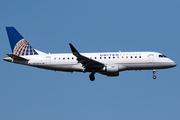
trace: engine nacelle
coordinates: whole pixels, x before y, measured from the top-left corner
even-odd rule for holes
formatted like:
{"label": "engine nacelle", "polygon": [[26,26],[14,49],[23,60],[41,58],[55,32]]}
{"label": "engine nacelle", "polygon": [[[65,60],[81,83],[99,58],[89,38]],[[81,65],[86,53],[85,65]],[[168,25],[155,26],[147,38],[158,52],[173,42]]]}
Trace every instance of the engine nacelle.
{"label": "engine nacelle", "polygon": [[106,75],[109,76],[119,76],[119,66],[117,65],[106,65],[108,66],[104,66],[106,67],[104,68],[106,72]]}

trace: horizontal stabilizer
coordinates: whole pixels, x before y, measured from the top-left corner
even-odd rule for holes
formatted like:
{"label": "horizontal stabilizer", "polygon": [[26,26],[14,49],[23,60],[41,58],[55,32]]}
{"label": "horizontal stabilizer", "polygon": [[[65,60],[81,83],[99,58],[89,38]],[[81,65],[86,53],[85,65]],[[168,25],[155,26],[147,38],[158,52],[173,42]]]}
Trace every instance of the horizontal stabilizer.
{"label": "horizontal stabilizer", "polygon": [[27,61],[29,60],[22,57],[18,56],[14,54],[6,54],[13,59],[25,61]]}

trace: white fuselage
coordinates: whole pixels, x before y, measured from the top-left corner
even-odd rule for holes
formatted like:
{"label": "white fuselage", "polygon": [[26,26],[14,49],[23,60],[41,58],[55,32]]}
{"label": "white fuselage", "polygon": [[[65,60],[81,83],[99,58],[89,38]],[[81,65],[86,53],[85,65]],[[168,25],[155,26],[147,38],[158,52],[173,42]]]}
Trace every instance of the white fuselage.
{"label": "white fuselage", "polygon": [[[144,70],[157,69],[161,69],[170,68],[176,66],[176,63],[170,59],[166,57],[160,56],[162,54],[155,52],[107,52],[105,53],[82,53],[82,55],[94,60],[98,61],[102,63],[106,66],[110,65],[113,68],[113,66],[117,66],[116,71],[118,68],[118,73],[119,71],[130,70]],[[88,69],[84,69],[83,65],[77,61],[77,59],[73,54],[69,53],[70,54],[45,54],[37,55],[21,56],[23,57],[30,60],[27,62],[23,62],[16,60],[11,62],[13,62],[21,64],[23,64],[40,68],[48,69],[58,71],[67,71],[71,72],[75,71],[82,72],[92,72],[92,68],[90,71]],[[94,72],[98,72],[101,73],[105,72],[102,67],[102,69],[94,70]],[[113,73],[113,69],[112,70]]]}

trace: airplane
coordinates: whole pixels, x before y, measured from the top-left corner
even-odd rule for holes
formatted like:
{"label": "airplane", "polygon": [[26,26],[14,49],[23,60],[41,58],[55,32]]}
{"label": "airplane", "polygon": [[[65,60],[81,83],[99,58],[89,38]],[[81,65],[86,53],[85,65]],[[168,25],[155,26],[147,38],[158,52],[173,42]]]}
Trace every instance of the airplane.
{"label": "airplane", "polygon": [[156,52],[120,52],[122,51],[117,52],[113,52],[93,53],[79,53],[77,49],[70,43],[69,43],[72,53],[51,54],[47,54],[38,50],[33,48],[24,38],[14,27],[6,27],[6,29],[10,44],[12,52],[11,54],[6,54],[10,57],[7,57],[3,58],[3,60],[14,63],[19,64],[35,67],[45,69],[57,71],[74,72],[90,72],[89,78],[92,81],[96,80],[94,74],[97,73],[108,76],[119,76],[119,72],[130,70],[152,70],[153,74],[153,79],[157,78],[155,74],[159,69],[164,69],[171,68],[177,66],[177,64],[173,61],[164,55],[160,53]]}

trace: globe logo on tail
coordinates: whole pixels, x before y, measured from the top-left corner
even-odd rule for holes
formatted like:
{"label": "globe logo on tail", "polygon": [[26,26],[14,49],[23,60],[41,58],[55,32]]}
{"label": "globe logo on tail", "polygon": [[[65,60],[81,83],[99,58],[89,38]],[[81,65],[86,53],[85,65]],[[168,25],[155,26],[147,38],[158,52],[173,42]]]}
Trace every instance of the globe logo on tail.
{"label": "globe logo on tail", "polygon": [[24,39],[21,40],[16,44],[14,48],[13,53],[14,54],[18,56],[31,55],[37,55],[38,54],[28,42]]}

